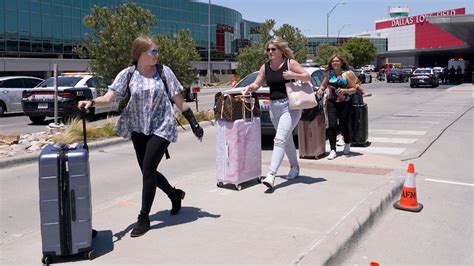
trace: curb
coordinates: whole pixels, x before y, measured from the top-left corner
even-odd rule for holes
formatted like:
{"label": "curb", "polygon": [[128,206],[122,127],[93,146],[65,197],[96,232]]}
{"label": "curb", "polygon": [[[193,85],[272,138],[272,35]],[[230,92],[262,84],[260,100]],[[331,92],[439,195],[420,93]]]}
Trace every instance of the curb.
{"label": "curb", "polygon": [[[4,169],[19,165],[33,162],[37,160],[40,152],[37,152],[28,154],[0,160],[0,169]],[[89,149],[90,151],[94,150],[98,150],[105,147],[109,146],[124,143],[130,140],[120,137],[115,137],[111,139],[102,140],[88,143]]]}
{"label": "curb", "polygon": [[[0,170],[24,164],[31,163],[37,160],[40,152],[33,153],[21,155],[15,157],[0,159]],[[130,141],[130,140],[120,137],[116,137],[108,139],[88,142],[89,149],[90,151],[99,150],[105,147],[121,144]],[[213,121],[203,121],[199,124],[204,128],[215,125]],[[183,132],[191,132],[189,125],[182,125],[187,129],[183,130],[180,126],[176,127],[178,128],[178,133]]]}
{"label": "curb", "polygon": [[360,202],[328,232],[324,233],[324,236],[311,246],[304,255],[302,255],[292,264],[299,265],[340,265],[345,263],[344,259],[363,236],[366,231],[373,225],[377,217],[383,213],[386,208],[390,206],[393,201],[400,193],[403,187],[404,179],[399,177],[403,174],[398,170],[394,170],[393,177],[387,182],[369,193],[367,197]]}

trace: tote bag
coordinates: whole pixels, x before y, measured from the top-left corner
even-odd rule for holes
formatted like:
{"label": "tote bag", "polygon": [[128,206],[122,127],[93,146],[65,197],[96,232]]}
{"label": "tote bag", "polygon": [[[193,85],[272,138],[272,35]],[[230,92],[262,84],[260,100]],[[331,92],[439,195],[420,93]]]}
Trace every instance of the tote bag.
{"label": "tote bag", "polygon": [[[286,89],[288,97],[289,107],[290,110],[308,109],[317,106],[317,102],[315,96],[312,85],[308,82],[295,81],[291,81],[286,84]],[[290,71],[290,59],[287,63],[288,67],[288,71]]]}

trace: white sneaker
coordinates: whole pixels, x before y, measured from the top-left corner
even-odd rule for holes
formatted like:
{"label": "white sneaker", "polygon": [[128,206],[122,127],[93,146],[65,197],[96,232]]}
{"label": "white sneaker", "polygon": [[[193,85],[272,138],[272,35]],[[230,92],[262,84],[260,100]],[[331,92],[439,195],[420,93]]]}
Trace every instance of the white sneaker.
{"label": "white sneaker", "polygon": [[268,187],[269,188],[273,188],[274,185],[275,175],[274,173],[269,172],[265,178],[263,179],[262,183]]}
{"label": "white sneaker", "polygon": [[296,167],[291,167],[289,172],[287,176],[286,177],[287,180],[291,180],[299,176],[299,166],[294,166]]}
{"label": "white sneaker", "polygon": [[328,160],[332,160],[336,158],[337,155],[335,150],[331,150],[327,158]]}
{"label": "white sneaker", "polygon": [[344,138],[342,135],[338,140],[337,142],[337,146],[341,146],[345,145]]}
{"label": "white sneaker", "polygon": [[346,155],[350,154],[350,143],[344,145],[343,154]]}

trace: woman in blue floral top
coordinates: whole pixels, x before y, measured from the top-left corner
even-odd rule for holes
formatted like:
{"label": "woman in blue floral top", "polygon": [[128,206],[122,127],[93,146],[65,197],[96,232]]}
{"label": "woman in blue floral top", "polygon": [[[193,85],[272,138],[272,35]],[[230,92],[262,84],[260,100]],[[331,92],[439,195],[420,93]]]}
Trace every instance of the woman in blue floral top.
{"label": "woman in blue floral top", "polygon": [[349,70],[349,67],[346,60],[338,54],[335,54],[329,59],[328,68],[322,83],[318,91],[318,94],[322,95],[327,88],[327,108],[328,122],[329,126],[327,132],[331,150],[327,158],[332,161],[337,156],[336,151],[336,141],[338,124],[340,128],[345,142],[343,153],[346,155],[350,153],[351,127],[352,101],[350,95],[355,93],[357,89],[357,79],[353,72]]}
{"label": "woman in blue floral top", "polygon": [[[138,219],[131,233],[131,237],[137,237],[146,233],[150,227],[149,213],[154,199],[157,187],[164,191],[170,199],[172,204],[170,215],[176,215],[181,208],[181,202],[185,195],[184,191],[172,187],[167,179],[156,169],[165,153],[170,142],[176,142],[177,138],[176,119],[171,99],[189,122],[196,137],[201,141],[203,136],[203,130],[197,122],[191,110],[184,100],[181,94],[182,86],[170,68],[163,65],[162,77],[158,72],[157,59],[159,52],[156,42],[150,36],[140,36],[133,41],[131,50],[132,62],[131,66],[124,69],[119,73],[105,95],[91,100],[81,101],[77,104],[79,108],[87,108],[107,105],[113,102],[118,98],[123,98],[130,94],[130,99],[123,111],[116,125],[116,130],[119,135],[131,139],[133,144],[141,171],[143,180],[141,209]],[[127,88],[127,81],[129,73],[132,74]],[[163,80],[166,80],[167,88],[164,84]]]}

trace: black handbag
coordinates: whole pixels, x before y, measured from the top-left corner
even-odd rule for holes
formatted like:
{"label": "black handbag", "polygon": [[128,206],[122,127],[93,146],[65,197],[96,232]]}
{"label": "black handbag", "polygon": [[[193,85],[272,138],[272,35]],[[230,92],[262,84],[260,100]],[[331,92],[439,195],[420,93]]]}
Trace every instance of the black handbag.
{"label": "black handbag", "polygon": [[302,112],[302,114],[300,120],[305,121],[310,121],[314,120],[317,116],[323,114],[324,112],[322,100],[320,96],[316,95],[315,95],[317,103],[317,104],[315,107],[307,109],[303,109]]}

